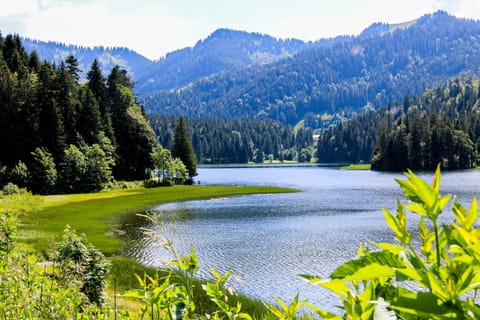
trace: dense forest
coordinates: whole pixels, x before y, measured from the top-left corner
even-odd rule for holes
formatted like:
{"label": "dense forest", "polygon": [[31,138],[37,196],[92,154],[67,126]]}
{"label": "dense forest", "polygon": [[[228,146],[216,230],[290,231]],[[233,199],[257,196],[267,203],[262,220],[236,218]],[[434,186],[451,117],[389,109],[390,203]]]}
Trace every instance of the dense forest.
{"label": "dense forest", "polygon": [[[278,160],[282,161],[293,160],[303,162],[310,162],[314,155],[313,136],[311,129],[300,128],[296,129],[290,126],[286,126],[274,120],[236,119],[198,119],[188,118],[187,123],[198,163],[207,164],[261,162],[271,160]],[[165,116],[151,115],[149,119],[161,145],[168,149],[172,148],[175,125],[178,120],[172,116]]]}
{"label": "dense forest", "polygon": [[452,17],[444,12],[438,12],[403,25],[376,24],[357,37],[335,42],[328,46],[304,50],[291,57],[267,65],[244,67],[232,72],[226,72],[200,80],[178,90],[160,92],[142,98],[147,112],[168,115],[181,115],[198,118],[270,118],[292,125],[303,119],[305,114],[311,112],[318,114],[346,111],[357,111],[370,103],[375,109],[394,101],[402,101],[406,95],[421,93],[423,89],[442,83],[464,72],[476,73],[480,66],[480,22]]}
{"label": "dense forest", "polygon": [[41,63],[36,52],[27,54],[18,36],[8,35],[4,38],[0,36],[0,123],[0,186],[9,181],[38,193],[97,191],[114,178],[118,180],[144,179],[147,168],[152,168],[151,151],[156,142],[155,135],[144,116],[144,112],[137,104],[132,90],[133,86],[125,70],[114,67],[106,79],[102,74],[99,63],[95,60],[87,74],[87,81],[80,84],[78,62],[72,55],[58,65],[45,61]]}
{"label": "dense forest", "polygon": [[420,95],[405,98],[403,103],[390,104],[376,111],[372,110],[361,114],[348,121],[344,122],[337,127],[326,130],[319,136],[317,155],[320,162],[371,162],[373,169],[399,171],[408,168],[416,170],[433,169],[440,163],[443,169],[450,170],[470,168],[476,165],[480,149],[480,83],[478,79],[454,79],[445,86],[439,86],[430,90],[426,90]]}

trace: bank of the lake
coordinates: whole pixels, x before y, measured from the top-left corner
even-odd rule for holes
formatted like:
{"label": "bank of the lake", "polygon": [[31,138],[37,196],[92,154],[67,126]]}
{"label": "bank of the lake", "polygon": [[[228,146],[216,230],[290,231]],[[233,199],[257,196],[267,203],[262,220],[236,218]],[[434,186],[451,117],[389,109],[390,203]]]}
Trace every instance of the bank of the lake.
{"label": "bank of the lake", "polygon": [[19,229],[20,242],[28,247],[36,253],[45,253],[52,239],[59,239],[64,228],[68,224],[79,233],[84,233],[90,242],[107,256],[120,254],[122,243],[121,239],[116,236],[116,228],[122,215],[147,209],[157,204],[190,200],[254,194],[260,194],[292,192],[296,189],[261,186],[184,186],[149,188],[140,188],[117,190],[88,194],[56,195],[41,197],[39,209],[21,217],[21,225]]}
{"label": "bank of the lake", "polygon": [[[98,193],[86,194],[44,196],[34,196],[24,193],[10,197],[0,198],[0,207],[9,208],[20,213],[20,223],[18,229],[19,241],[17,250],[23,254],[28,252],[44,258],[49,258],[47,252],[52,252],[52,248],[47,249],[52,240],[59,240],[65,225],[69,225],[79,233],[84,233],[89,241],[102,251],[110,256],[111,271],[108,280],[106,296],[108,303],[133,314],[135,319],[140,317],[140,310],[142,305],[135,301],[124,297],[117,297],[117,293],[137,288],[139,284],[136,275],[148,274],[154,278],[158,273],[167,275],[167,272],[142,265],[135,261],[121,256],[121,239],[115,236],[119,221],[127,217],[135,219],[135,213],[161,203],[200,199],[210,199],[214,198],[256,194],[269,194],[298,191],[293,189],[269,187],[201,186],[179,186],[146,189],[142,188],[119,190]],[[216,310],[214,304],[201,288],[205,280],[195,280],[195,303],[200,314],[212,313]],[[262,302],[240,294],[232,303],[236,303],[237,299],[248,312],[258,318],[264,318],[267,312]]]}
{"label": "bank of the lake", "polygon": [[369,164],[348,164],[350,165],[342,166],[338,169],[345,170],[371,170],[371,165]]}

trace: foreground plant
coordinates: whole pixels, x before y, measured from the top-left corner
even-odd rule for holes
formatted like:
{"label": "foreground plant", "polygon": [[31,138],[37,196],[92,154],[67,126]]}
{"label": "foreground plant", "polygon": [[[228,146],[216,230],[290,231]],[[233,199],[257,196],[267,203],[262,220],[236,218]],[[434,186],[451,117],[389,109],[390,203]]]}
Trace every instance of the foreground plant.
{"label": "foreground plant", "polygon": [[[84,262],[77,261],[69,264],[70,277],[66,277],[65,269],[60,265],[54,265],[50,262],[46,263],[39,263],[35,256],[19,252],[16,246],[17,232],[17,219],[18,215],[29,211],[37,204],[38,198],[32,198],[31,194],[23,192],[16,194],[0,197],[0,319],[108,319],[112,313],[108,307],[102,304],[101,296],[104,286],[102,282],[96,281],[103,278],[102,270],[94,267],[105,266],[102,255],[90,247],[88,253],[93,253]],[[80,248],[76,244],[89,245],[84,238],[78,237],[70,230],[64,234],[64,240],[60,247],[72,253],[81,253],[74,250],[67,250],[67,248]],[[97,298],[94,302],[91,297]],[[79,279],[84,281],[75,281]]]}
{"label": "foreground plant", "polygon": [[[336,314],[316,307],[310,306],[320,317],[328,319],[480,319],[480,308],[476,303],[477,294],[480,287],[480,229],[474,226],[478,218],[478,205],[475,197],[468,210],[455,200],[453,204],[453,221],[448,225],[439,225],[439,217],[451,199],[450,195],[442,196],[440,192],[440,168],[436,169],[431,186],[410,171],[406,173],[407,180],[397,180],[408,201],[405,206],[399,201],[396,213],[383,209],[387,224],[395,234],[396,244],[388,243],[372,243],[376,250],[371,252],[367,246],[360,246],[357,258],[345,263],[332,272],[328,278],[306,275],[301,276],[312,283],[338,294],[342,303],[342,314]],[[407,226],[407,210],[420,216],[417,232],[411,232]]]}

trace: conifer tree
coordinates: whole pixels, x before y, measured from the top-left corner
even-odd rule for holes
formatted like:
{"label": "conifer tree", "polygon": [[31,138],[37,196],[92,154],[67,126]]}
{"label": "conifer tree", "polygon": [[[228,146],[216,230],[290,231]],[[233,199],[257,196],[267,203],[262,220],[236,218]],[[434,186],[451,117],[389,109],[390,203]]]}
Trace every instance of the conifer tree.
{"label": "conifer tree", "polygon": [[180,117],[175,130],[173,147],[172,154],[174,158],[178,158],[184,163],[187,168],[189,177],[191,179],[197,175],[195,155],[190,137],[184,118]]}

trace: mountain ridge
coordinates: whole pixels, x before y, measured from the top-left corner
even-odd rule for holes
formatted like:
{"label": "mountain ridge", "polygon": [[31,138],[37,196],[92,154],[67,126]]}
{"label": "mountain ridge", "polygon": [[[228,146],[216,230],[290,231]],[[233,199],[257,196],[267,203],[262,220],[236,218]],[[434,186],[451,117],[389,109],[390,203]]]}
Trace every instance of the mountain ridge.
{"label": "mountain ridge", "polygon": [[147,112],[167,115],[172,114],[198,118],[206,117],[223,118],[243,117],[254,118],[272,118],[285,123],[294,124],[310,113],[316,114],[358,111],[369,104],[376,108],[394,101],[400,101],[407,95],[418,93],[425,87],[430,87],[464,73],[477,73],[480,68],[480,62],[477,58],[480,54],[480,22],[467,19],[461,19],[440,11],[401,25],[375,24],[358,36],[326,46],[303,50],[290,57],[265,65],[249,67],[199,80],[182,89],[161,92],[145,97],[143,101]]}
{"label": "mountain ridge", "polygon": [[27,52],[36,49],[42,59],[57,61],[70,53],[80,54],[80,68],[86,73],[90,66],[89,62],[97,57],[104,71],[116,63],[127,70],[135,83],[135,92],[146,107],[147,112],[167,115],[176,114],[192,117],[206,117],[229,118],[233,117],[270,118],[286,123],[294,124],[310,113],[316,114],[358,111],[368,105],[379,107],[392,101],[400,101],[405,95],[414,94],[437,83],[442,83],[464,72],[477,73],[480,65],[473,57],[480,54],[480,25],[478,21],[453,17],[442,10],[407,22],[393,24],[385,23],[373,23],[357,36],[342,36],[310,42],[294,39],[278,39],[264,34],[221,28],[216,30],[193,46],[171,52],[161,59],[152,61],[127,48],[113,48],[97,47],[87,49],[80,47],[49,42],[50,51],[41,46],[42,42],[29,40],[26,44]]}

